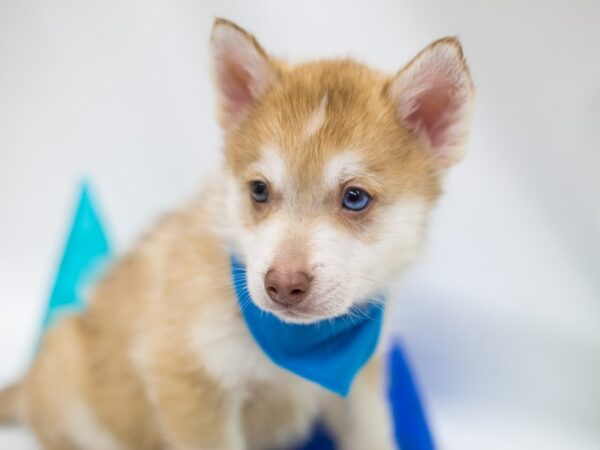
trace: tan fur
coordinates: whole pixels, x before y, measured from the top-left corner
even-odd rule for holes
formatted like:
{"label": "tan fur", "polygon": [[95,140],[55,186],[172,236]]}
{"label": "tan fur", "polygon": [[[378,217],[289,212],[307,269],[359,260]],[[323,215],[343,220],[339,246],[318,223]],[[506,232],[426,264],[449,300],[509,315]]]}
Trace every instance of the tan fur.
{"label": "tan fur", "polygon": [[18,403],[20,396],[21,385],[12,385],[0,391],[0,423],[14,423],[18,418]]}
{"label": "tan fur", "polygon": [[[49,332],[21,388],[0,394],[0,419],[13,417],[18,403],[25,418],[45,447],[52,450],[79,449],[89,436],[77,435],[85,431],[116,449],[143,450],[175,449],[240,450],[283,448],[306,436],[317,417],[324,417],[345,450],[386,450],[393,449],[391,427],[383,395],[381,362],[376,357],[362,370],[348,399],[342,399],[273,365],[259,350],[246,329],[231,285],[229,263],[231,240],[231,222],[226,210],[230,190],[244,192],[237,214],[242,217],[242,226],[249,230],[272,218],[290,201],[297,219],[275,254],[279,261],[306,262],[309,255],[302,243],[318,221],[329,224],[368,246],[378,241],[384,215],[403,201],[420,200],[429,208],[439,196],[444,167],[425,149],[421,140],[400,123],[389,88],[393,78],[351,60],[318,61],[290,67],[268,56],[249,33],[220,18],[214,27],[228,27],[240,34],[266,63],[268,73],[254,104],[238,111],[228,105],[220,117],[226,132],[224,172],[211,181],[200,197],[161,221],[117,264],[93,292],[87,312],[62,319]],[[357,214],[339,208],[342,186],[325,186],[320,179],[331,157],[347,151],[357,152],[364,174],[347,181],[360,184],[374,197],[373,206]],[[275,148],[292,178],[287,192],[274,191],[272,203],[262,206],[248,201],[247,184],[262,175],[255,170],[265,147]],[[415,221],[417,227],[414,248],[420,247],[421,221]]]}

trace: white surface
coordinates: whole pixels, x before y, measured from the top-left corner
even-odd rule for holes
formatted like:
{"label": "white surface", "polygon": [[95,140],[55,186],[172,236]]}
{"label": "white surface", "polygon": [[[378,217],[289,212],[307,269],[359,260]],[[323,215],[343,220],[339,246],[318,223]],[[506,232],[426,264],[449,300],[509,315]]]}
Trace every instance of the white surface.
{"label": "white surface", "polygon": [[[600,151],[600,5],[590,1],[479,2],[428,0],[417,1],[323,2],[161,1],[58,2],[0,1],[0,385],[19,375],[26,367],[75,199],[75,186],[82,174],[89,174],[116,246],[123,250],[162,211],[188,197],[218,157],[219,135],[213,116],[213,95],[207,68],[207,39],[214,15],[229,17],[254,32],[269,51],[294,58],[350,54],[384,69],[396,70],[430,40],[448,34],[460,34],[477,85],[478,105],[469,157],[448,179],[447,194],[433,222],[428,253],[402,286],[398,320],[423,391],[438,442],[442,449],[600,449],[600,212],[598,171]],[[34,449],[26,434],[0,431],[0,449]]]}

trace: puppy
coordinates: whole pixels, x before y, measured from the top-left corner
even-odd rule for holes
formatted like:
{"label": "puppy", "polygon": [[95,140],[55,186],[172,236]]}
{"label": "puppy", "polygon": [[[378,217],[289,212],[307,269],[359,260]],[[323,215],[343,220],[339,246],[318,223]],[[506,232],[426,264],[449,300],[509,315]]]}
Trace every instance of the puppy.
{"label": "puppy", "polygon": [[386,450],[396,448],[384,393],[380,359],[376,354],[361,370],[345,398],[274,364],[263,352],[248,330],[233,288],[230,259],[233,253],[245,264],[249,302],[286,323],[311,324],[349,314],[362,300],[382,291],[419,254],[429,213],[440,195],[442,179],[448,167],[462,158],[474,91],[458,39],[448,37],[432,43],[396,74],[386,75],[347,58],[289,65],[270,56],[249,33],[227,20],[216,19],[211,40],[214,72],[219,101],[219,121],[225,133],[223,169],[203,187],[196,199],[158,223],[95,288],[85,313],[61,319],[48,333],[30,371],[21,382],[0,394],[0,419],[26,422],[48,450],[242,450],[287,448],[307,437],[316,419],[325,422],[344,450]]}

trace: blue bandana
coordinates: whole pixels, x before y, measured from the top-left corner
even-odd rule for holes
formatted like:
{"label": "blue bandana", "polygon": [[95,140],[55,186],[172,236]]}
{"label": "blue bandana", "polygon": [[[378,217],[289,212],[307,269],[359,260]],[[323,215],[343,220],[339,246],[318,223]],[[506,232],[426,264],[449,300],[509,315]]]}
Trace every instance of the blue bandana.
{"label": "blue bandana", "polygon": [[231,270],[237,298],[245,321],[252,335],[260,347],[275,364],[338,394],[346,396],[356,375],[371,357],[376,347],[382,325],[383,307],[380,301],[365,303],[365,309],[353,315],[346,315],[310,324],[290,324],[282,321],[274,315],[259,308],[251,301],[247,286],[246,267],[232,256],[231,261]]}

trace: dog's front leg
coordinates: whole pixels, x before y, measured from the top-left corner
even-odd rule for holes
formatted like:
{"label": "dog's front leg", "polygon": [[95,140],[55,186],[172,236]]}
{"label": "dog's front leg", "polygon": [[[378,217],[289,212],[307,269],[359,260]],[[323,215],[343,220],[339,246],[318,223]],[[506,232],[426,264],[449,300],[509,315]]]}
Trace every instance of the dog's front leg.
{"label": "dog's front leg", "polygon": [[167,450],[246,450],[241,422],[241,405],[234,395],[223,390],[198,370],[191,371],[163,367],[153,371],[152,396],[155,402],[157,416]]}
{"label": "dog's front leg", "polygon": [[390,407],[385,394],[382,365],[380,358],[374,357],[358,376],[350,393],[346,399],[337,399],[326,412],[326,420],[337,440],[341,450],[393,450],[397,448],[393,436],[393,427]]}

